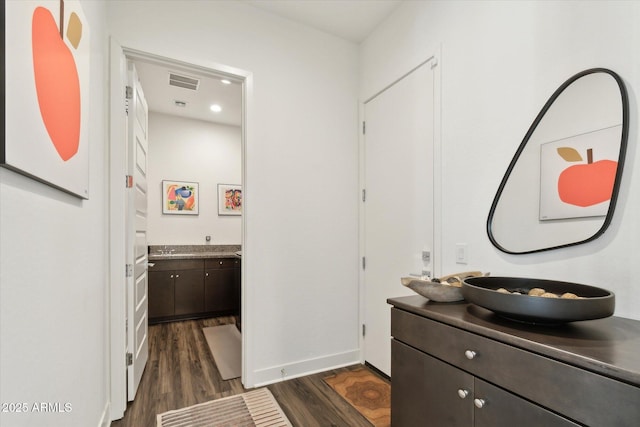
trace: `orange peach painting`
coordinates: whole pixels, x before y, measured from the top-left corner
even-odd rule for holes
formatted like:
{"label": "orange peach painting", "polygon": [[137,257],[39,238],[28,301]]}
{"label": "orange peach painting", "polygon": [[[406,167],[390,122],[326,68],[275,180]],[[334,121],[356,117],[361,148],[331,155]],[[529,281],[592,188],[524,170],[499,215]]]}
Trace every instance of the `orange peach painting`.
{"label": "orange peach painting", "polygon": [[541,145],[540,160],[540,220],[552,220],[572,218],[600,217],[606,215],[614,189],[618,168],[617,158],[618,154],[617,144],[607,143],[619,137],[620,126],[614,126],[546,143]]}
{"label": "orange peach painting", "polygon": [[2,2],[5,42],[3,46],[4,73],[6,84],[4,88],[6,105],[12,107],[5,109],[5,131],[4,140],[0,141],[0,164],[28,177],[83,199],[89,199],[90,146],[89,142],[90,131],[89,98],[91,90],[91,23],[84,14],[81,0],[37,0],[29,1],[17,0]]}
{"label": "orange peach painting", "polygon": [[[587,153],[587,159],[586,163],[575,164],[564,169],[560,174],[558,180],[558,192],[560,199],[564,202],[572,205],[584,207],[591,206],[610,200],[613,190],[618,164],[615,160],[604,159],[593,162],[593,148],[588,148]],[[557,149],[559,155],[567,162],[584,162],[583,158],[577,150],[571,147],[561,147]]]}
{"label": "orange peach painting", "polygon": [[[66,36],[64,30],[64,20],[60,22],[59,28],[53,15],[49,9],[42,7],[35,7],[32,18],[32,50],[34,75],[38,104],[43,122],[53,145],[63,161],[67,161],[77,153],[80,142],[81,105],[80,81],[73,52],[65,42],[65,36],[72,47],[76,50],[82,37],[82,22],[76,13],[70,14]],[[60,0],[60,16],[64,18],[64,1]]]}

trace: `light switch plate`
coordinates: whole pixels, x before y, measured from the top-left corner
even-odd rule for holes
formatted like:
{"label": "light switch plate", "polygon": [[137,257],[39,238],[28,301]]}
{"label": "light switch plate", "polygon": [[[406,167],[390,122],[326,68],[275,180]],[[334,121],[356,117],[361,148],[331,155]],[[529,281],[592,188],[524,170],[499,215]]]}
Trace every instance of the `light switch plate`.
{"label": "light switch plate", "polygon": [[465,243],[460,243],[456,244],[456,263],[461,264],[467,264],[468,262],[467,244]]}

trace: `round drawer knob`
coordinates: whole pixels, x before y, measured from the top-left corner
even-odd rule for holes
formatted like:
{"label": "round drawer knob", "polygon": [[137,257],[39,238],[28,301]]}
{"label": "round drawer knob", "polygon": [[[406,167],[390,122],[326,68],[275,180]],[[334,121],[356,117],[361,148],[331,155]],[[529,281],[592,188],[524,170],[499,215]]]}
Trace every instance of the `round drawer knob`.
{"label": "round drawer knob", "polygon": [[471,350],[466,350],[464,354],[467,359],[471,360],[475,358],[477,354],[475,351]]}
{"label": "round drawer knob", "polygon": [[180,277],[177,273],[175,277],[178,278]]}
{"label": "round drawer knob", "polygon": [[478,408],[480,409],[484,407],[485,403],[486,403],[484,399],[474,399],[474,405]]}
{"label": "round drawer knob", "polygon": [[457,394],[458,392],[458,396],[462,399],[464,399],[469,395],[469,391],[464,389],[458,389]]}
{"label": "round drawer knob", "polygon": [[222,265],[223,263],[223,261],[221,261],[220,260],[219,265]]}

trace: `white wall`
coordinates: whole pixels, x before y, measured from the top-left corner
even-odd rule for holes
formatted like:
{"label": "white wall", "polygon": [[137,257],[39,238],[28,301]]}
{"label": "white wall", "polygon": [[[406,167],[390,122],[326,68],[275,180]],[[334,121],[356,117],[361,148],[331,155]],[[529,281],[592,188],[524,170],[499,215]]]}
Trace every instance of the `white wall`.
{"label": "white wall", "polygon": [[[92,426],[107,425],[108,378],[107,269],[107,243],[105,141],[106,24],[104,3],[83,1],[82,5],[91,37],[91,104],[89,121],[90,169],[90,199],[83,201],[5,169],[0,169],[0,399],[1,403],[26,402],[30,413],[0,413],[0,426]],[[69,402],[71,411],[66,413],[32,412],[32,404],[41,402],[64,405]],[[24,126],[37,126],[40,118],[25,119]],[[31,55],[28,46],[23,54]]]}
{"label": "white wall", "polygon": [[[217,184],[241,184],[241,141],[241,127],[222,125],[196,120],[191,120],[155,112],[149,112],[148,197],[148,244],[153,245],[206,245],[205,236],[210,235],[212,245],[241,244],[241,228],[242,224],[240,216],[218,216]],[[162,214],[162,180],[171,180],[195,182],[199,183],[199,215],[172,215]]]}
{"label": "white wall", "polygon": [[[363,100],[397,76],[400,71],[433,53],[433,46],[441,45],[442,101],[442,199],[442,244],[443,273],[479,269],[493,274],[558,279],[604,287],[616,293],[616,315],[640,320],[640,293],[635,278],[638,274],[638,253],[640,249],[640,175],[633,169],[639,165],[637,92],[640,85],[640,52],[633,47],[640,45],[640,34],[637,23],[640,18],[640,2],[604,1],[577,2],[571,1],[506,2],[474,1],[414,1],[405,3],[363,43],[360,54],[361,74],[360,96]],[[538,112],[555,89],[573,74],[591,67],[605,67],[616,71],[626,83],[630,100],[630,127],[629,144],[622,185],[613,223],[602,237],[588,244],[531,255],[507,255],[494,248],[486,237],[485,224],[493,197],[512,157]],[[455,243],[468,243],[469,265],[455,264]]]}
{"label": "white wall", "polygon": [[358,220],[357,189],[358,184],[357,111],[357,45],[274,16],[240,2],[158,1],[109,2],[108,19],[112,33],[123,46],[205,66],[223,64],[253,73],[245,151],[244,214],[246,233],[243,251],[244,312],[243,325],[244,350],[248,354],[246,384],[253,385],[281,379],[283,366],[287,377],[358,361]]}

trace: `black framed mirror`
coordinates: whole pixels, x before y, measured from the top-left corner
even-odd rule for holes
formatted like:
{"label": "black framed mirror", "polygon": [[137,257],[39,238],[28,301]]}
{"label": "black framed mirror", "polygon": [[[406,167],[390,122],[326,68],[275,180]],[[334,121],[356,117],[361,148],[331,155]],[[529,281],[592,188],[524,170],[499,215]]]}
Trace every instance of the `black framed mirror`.
{"label": "black framed mirror", "polygon": [[555,249],[589,242],[603,234],[612,220],[620,185],[628,138],[629,116],[628,96],[622,79],[613,71],[603,68],[594,68],[577,73],[561,85],[552,95],[535,119],[518,148],[501,182],[492,204],[487,222],[487,230],[490,241],[497,249],[510,254],[525,254]]}

